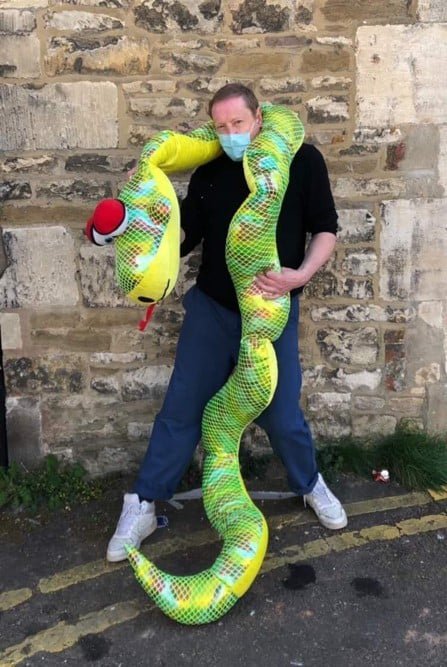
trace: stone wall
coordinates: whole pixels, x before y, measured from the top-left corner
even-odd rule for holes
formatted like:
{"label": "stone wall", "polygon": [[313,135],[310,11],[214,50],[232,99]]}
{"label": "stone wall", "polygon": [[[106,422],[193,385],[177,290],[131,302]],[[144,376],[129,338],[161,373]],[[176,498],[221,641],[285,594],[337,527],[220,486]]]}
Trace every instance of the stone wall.
{"label": "stone wall", "polygon": [[[112,250],[93,247],[83,237],[84,222],[99,198],[115,195],[146,138],[161,127],[189,130],[204,121],[209,95],[226,81],[239,80],[251,84],[262,99],[287,104],[301,113],[309,140],[317,145],[326,157],[340,214],[340,239],[335,256],[307,288],[302,304],[301,347],[305,378],[303,402],[317,438],[392,432],[401,422],[432,431],[447,430],[446,400],[447,174],[447,4],[441,0],[187,0],[0,0],[0,158],[3,241],[9,265],[0,282],[0,321],[6,382],[10,458],[31,463],[49,451],[84,462],[93,473],[126,468],[140,459],[171,370],[182,313],[181,296],[194,278],[199,255],[191,255],[182,266],[182,278],[171,300],[159,308],[149,329],[141,334],[136,325],[142,313],[115,290]],[[185,177],[175,182],[180,197],[185,191]]]}

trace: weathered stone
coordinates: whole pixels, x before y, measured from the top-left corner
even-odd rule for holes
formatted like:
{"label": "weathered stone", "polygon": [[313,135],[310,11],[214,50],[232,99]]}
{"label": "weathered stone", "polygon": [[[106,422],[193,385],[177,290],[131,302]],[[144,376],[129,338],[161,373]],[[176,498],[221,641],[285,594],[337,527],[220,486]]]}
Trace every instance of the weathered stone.
{"label": "weathered stone", "polygon": [[309,368],[302,367],[302,371],[303,385],[304,389],[315,389],[317,388],[322,389],[330,386],[330,382],[336,372],[333,368],[329,368],[320,364],[316,364]]}
{"label": "weathered stone", "polygon": [[178,87],[178,83],[179,82],[167,79],[150,79],[142,81],[141,80],[121,84],[125,93],[132,94],[161,93],[166,94],[175,93]]}
{"label": "weathered stone", "polygon": [[105,349],[110,349],[111,337],[110,332],[105,332],[101,330],[87,329],[89,330],[77,329],[58,329],[48,328],[44,330],[33,330],[31,336],[33,344],[36,349],[55,349],[64,351],[87,352],[91,352],[97,349],[99,339],[101,342],[101,346]]}
{"label": "weathered stone", "polygon": [[302,24],[305,26],[309,25],[312,21],[313,17],[314,4],[314,0],[300,0],[296,8],[295,21],[298,24]]}
{"label": "weathered stone", "polygon": [[41,423],[40,402],[36,399],[28,397],[19,397],[21,398],[8,397],[6,403],[6,423],[8,443],[8,457],[10,463],[23,464],[26,468],[31,469],[37,466],[44,455],[42,443],[42,432]]}
{"label": "weathered stone", "polygon": [[45,27],[63,31],[81,32],[85,33],[92,31],[98,32],[108,30],[120,29],[124,27],[124,22],[115,16],[81,11],[63,11],[59,12],[48,12],[44,18]]}
{"label": "weathered stone", "polygon": [[80,357],[70,356],[53,355],[31,359],[27,357],[9,358],[4,365],[5,381],[9,395],[21,394],[59,393],[63,392],[72,393],[79,393],[84,389],[85,383],[83,375],[83,364]]}
{"label": "weathered stone", "polygon": [[254,70],[259,77],[264,75],[271,76],[280,75],[284,76],[288,72],[292,58],[288,53],[271,53],[246,53],[235,55],[229,54],[227,58],[227,68],[235,77],[241,75],[247,77],[252,76]]}
{"label": "weathered stone", "polygon": [[346,135],[346,129],[323,129],[325,130],[318,129],[318,126],[314,126],[309,129],[309,133],[307,135],[307,142],[317,145],[324,145],[328,144],[332,145],[342,143],[345,141]]}
{"label": "weathered stone", "polygon": [[229,5],[233,20],[231,27],[235,33],[280,32],[285,30],[289,27],[290,21],[290,3],[285,0],[278,0],[274,3],[267,0],[230,0]]}
{"label": "weathered stone", "polygon": [[119,377],[115,376],[110,376],[108,377],[93,377],[90,384],[91,388],[99,393],[104,394],[120,394],[120,384]]}
{"label": "weathered stone", "polygon": [[337,295],[337,278],[333,273],[326,271],[320,270],[313,276],[311,281],[305,286],[305,293],[307,298],[323,298]]}
{"label": "weathered stone", "polygon": [[388,415],[369,415],[352,415],[352,436],[362,438],[369,438],[384,435],[389,435],[395,432],[397,421],[396,417]]}
{"label": "weathered stone", "polygon": [[372,396],[355,396],[352,403],[354,410],[360,410],[364,412],[370,412],[374,413],[384,408],[385,404],[385,400],[383,398]]}
{"label": "weathered stone", "polygon": [[146,354],[142,352],[110,353],[111,352],[95,352],[90,357],[90,363],[94,366],[114,366],[129,365],[138,362],[143,362],[146,358]]}
{"label": "weathered stone", "polygon": [[347,98],[336,96],[318,96],[308,100],[305,105],[308,111],[308,121],[314,123],[321,123],[338,122],[346,120],[349,118],[349,112]]}
{"label": "weathered stone", "polygon": [[216,50],[227,53],[241,51],[246,51],[252,49],[259,49],[261,45],[261,41],[257,38],[246,38],[221,39],[217,40],[215,44]]}
{"label": "weathered stone", "polygon": [[266,47],[275,49],[280,48],[294,49],[303,47],[308,46],[312,43],[312,39],[310,37],[303,35],[279,35],[277,36],[266,36],[265,41]]}
{"label": "weathered stone", "polygon": [[65,171],[70,172],[83,172],[88,173],[92,172],[107,173],[127,173],[135,163],[135,158],[130,155],[105,155],[90,153],[68,156],[65,165]]}
{"label": "weathered stone", "polygon": [[439,382],[440,378],[440,364],[435,362],[434,362],[426,366],[417,369],[415,376],[415,384],[418,386],[423,386],[434,383]]}
{"label": "weathered stone", "polygon": [[127,434],[130,440],[142,440],[147,441],[152,431],[153,423],[135,422],[129,422]]}
{"label": "weathered stone", "polygon": [[31,198],[31,185],[27,182],[8,181],[4,181],[0,183],[0,201],[17,200],[27,199]]}
{"label": "weathered stone", "polygon": [[326,162],[329,173],[334,177],[343,174],[347,174],[352,175],[353,172],[358,175],[365,174],[369,174],[375,170],[377,165],[377,158],[369,159],[364,158],[353,160],[339,159],[335,160],[329,159]]}
{"label": "weathered stone", "polygon": [[367,154],[376,153],[379,151],[379,145],[375,144],[370,144],[362,145],[354,144],[348,148],[339,151],[339,155],[342,157],[346,156],[353,157],[360,157]]}
{"label": "weathered stone", "polygon": [[197,100],[185,98],[177,98],[157,97],[156,99],[144,98],[130,98],[129,104],[130,110],[138,115],[167,119],[182,116],[193,117],[197,115],[201,107],[201,103]]}
{"label": "weathered stone", "polygon": [[309,394],[307,401],[307,407],[310,423],[314,436],[318,438],[329,439],[334,439],[349,435],[351,430],[350,404],[351,400],[351,395],[331,392]]}
{"label": "weathered stone", "polygon": [[395,142],[399,142],[402,138],[402,133],[400,129],[392,128],[360,128],[354,132],[354,144],[367,146],[372,144],[372,147],[376,147],[382,144],[386,144]]}
{"label": "weathered stone", "polygon": [[336,89],[345,90],[349,88],[352,82],[352,79],[348,77],[337,77],[325,75],[316,77],[311,80],[311,84],[313,88],[321,89],[325,90],[329,89],[332,90]]}
{"label": "weathered stone", "polygon": [[148,41],[144,39],[131,39],[125,36],[111,36],[100,39],[96,38],[89,39],[84,37],[75,38],[55,37],[50,39],[45,60],[46,71],[49,76],[54,76],[62,74],[75,72],[79,74],[92,73],[128,75],[146,74],[150,67],[150,59],[151,51]]}
{"label": "weathered stone", "polygon": [[381,240],[380,294],[386,300],[411,298],[420,301],[445,300],[447,285],[447,271],[445,261],[447,249],[447,241],[445,233],[445,221],[447,213],[447,200],[415,200],[411,201],[403,200],[386,203],[383,207],[383,219]]}
{"label": "weathered stone", "polygon": [[131,307],[133,304],[118,289],[115,277],[115,258],[114,249],[109,247],[99,248],[89,245],[85,245],[80,248],[80,282],[83,301],[86,306],[95,308],[100,307]]}
{"label": "weathered stone", "polygon": [[345,278],[340,281],[340,287],[339,292],[341,296],[344,296],[358,300],[369,299],[374,298],[374,287],[372,279],[366,279],[362,280],[350,278]]}
{"label": "weathered stone", "polygon": [[443,383],[432,384],[427,387],[427,428],[431,433],[438,434],[447,432],[447,412],[445,408],[447,404],[447,384]]}
{"label": "weathered stone", "polygon": [[[390,127],[404,123],[441,123],[447,121],[447,68],[438,65],[447,59],[447,25],[425,24],[416,26],[363,26],[357,30],[357,113],[358,127]],[[430,44],[437,44],[436,50],[431,48]],[[394,93],[390,97],[390,90]]]}
{"label": "weathered stone", "polygon": [[36,78],[41,75],[40,60],[40,42],[37,36],[33,34],[24,36],[20,35],[7,35],[1,37],[2,49],[0,53],[0,76],[6,78],[10,77],[17,78]]}
{"label": "weathered stone", "polygon": [[417,14],[418,20],[430,22],[440,22],[447,21],[447,6],[444,0],[418,0]]}
{"label": "weathered stone", "polygon": [[317,340],[323,357],[335,363],[336,362],[351,364],[368,365],[376,362],[378,354],[378,338],[377,329],[370,327],[351,330],[341,328],[339,329],[322,329],[317,331]]}
{"label": "weathered stone", "polygon": [[336,321],[357,322],[371,321],[386,322],[405,323],[413,321],[416,316],[416,310],[412,307],[395,308],[388,306],[384,308],[372,304],[367,306],[357,304],[345,307],[326,307],[315,308],[311,310],[312,321],[332,320]]}
{"label": "weathered stone", "polygon": [[222,58],[214,55],[201,53],[192,53],[176,51],[168,51],[162,50],[160,53],[160,68],[169,74],[181,74],[185,72],[196,72],[200,74],[214,74],[219,68],[223,62]]}
{"label": "weathered stone", "polygon": [[351,39],[350,39],[341,35],[339,36],[333,36],[317,37],[315,41],[319,44],[328,45],[337,47],[343,47],[345,46],[352,47],[353,43]]}
{"label": "weathered stone", "polygon": [[64,227],[57,226],[49,226],[4,230],[4,238],[11,264],[6,270],[0,285],[0,308],[17,308],[27,306],[35,307],[49,304],[53,306],[64,305],[68,306],[77,304],[79,299],[75,275],[76,271],[73,239]]}
{"label": "weathered stone", "polygon": [[50,0],[1,0],[1,9],[13,9],[15,10],[20,9],[25,9],[44,8],[48,6]]}
{"label": "weathered stone", "polygon": [[343,21],[344,24],[350,20],[363,21],[371,20],[378,21],[383,20],[397,22],[407,22],[411,16],[410,9],[410,3],[406,0],[376,0],[372,2],[369,0],[327,0],[321,10],[324,16],[328,21],[333,22]]}
{"label": "weathered stone", "polygon": [[[0,85],[0,150],[24,150],[82,148],[101,148],[116,147],[118,138],[117,117],[117,90],[114,84],[107,82],[75,82],[50,84],[36,90],[24,87],[8,85]],[[84,122],[87,116],[89,123]]]}
{"label": "weathered stone", "polygon": [[48,328],[50,322],[52,327],[57,328],[72,328],[76,326],[80,323],[80,313],[71,307],[63,308],[59,307],[57,308],[46,307],[33,311],[29,311],[29,322],[30,330],[43,329]]}
{"label": "weathered stone", "polygon": [[[51,0],[47,1],[39,6],[58,6],[67,4],[68,5],[74,5],[96,7],[115,9],[120,8],[127,8],[130,6],[131,0]],[[26,0],[19,0],[25,3],[28,1]],[[35,0],[38,2],[40,0]]]}
{"label": "weathered stone", "polygon": [[13,313],[0,313],[1,348],[5,351],[8,350],[12,350],[21,349],[23,344],[22,340],[20,320],[20,315]]}
{"label": "weathered stone", "polygon": [[305,73],[336,72],[349,70],[350,62],[350,56],[347,50],[319,48],[311,47],[303,53],[302,59],[302,63],[300,67],[300,72]]}
{"label": "weathered stone", "polygon": [[112,187],[110,182],[100,183],[91,180],[87,181],[74,180],[74,181],[61,179],[58,181],[40,185],[37,188],[37,197],[42,198],[46,198],[50,201],[55,198],[59,198],[69,202],[75,199],[81,199],[85,201],[95,201],[112,196]]}
{"label": "weathered stone", "polygon": [[0,173],[4,173],[8,174],[10,173],[31,171],[39,173],[39,172],[54,168],[57,164],[57,160],[54,156],[44,155],[39,157],[8,157],[0,161]]}
{"label": "weathered stone", "polygon": [[184,32],[196,31],[201,33],[206,32],[215,32],[218,28],[222,19],[221,8],[221,0],[189,0],[183,3],[178,0],[166,0],[162,2],[155,0],[138,0],[134,8],[135,24],[153,33],[169,33],[180,30]]}
{"label": "weathered stone", "polygon": [[346,252],[344,261],[342,263],[343,270],[357,276],[362,276],[374,274],[377,270],[377,256],[374,250],[368,249],[360,249],[362,250],[348,251]]}
{"label": "weathered stone", "polygon": [[124,401],[131,401],[152,398],[160,398],[164,396],[172,370],[171,366],[151,366],[123,373],[122,395]]}
{"label": "weathered stone", "polygon": [[[186,83],[187,88],[196,92],[206,92],[212,94],[223,86],[232,81],[231,78],[221,77],[199,77],[195,79]],[[244,82],[241,78],[237,80],[241,83],[245,83],[246,85],[250,85],[250,81],[248,79]]]}
{"label": "weathered stone", "polygon": [[16,9],[8,10],[4,10],[0,9],[0,34],[12,34],[19,35],[28,33],[34,31],[36,27],[36,21],[35,14],[29,10],[20,10]]}
{"label": "weathered stone", "polygon": [[402,391],[406,385],[406,375],[407,365],[404,340],[405,340],[405,330],[389,330],[384,332],[385,354],[385,385],[388,390],[393,391]]}
{"label": "weathered stone", "polygon": [[334,190],[334,195],[341,198],[352,199],[361,199],[365,197],[388,198],[401,197],[406,191],[407,183],[404,179],[396,178],[389,179],[369,178],[358,178],[340,177],[337,180]]}
{"label": "weathered stone", "polygon": [[440,143],[438,162],[439,183],[443,189],[443,195],[447,197],[447,125],[439,127]]}
{"label": "weathered stone", "polygon": [[333,387],[340,391],[352,391],[369,389],[372,390],[376,390],[380,385],[382,377],[382,373],[380,369],[376,369],[372,371],[365,370],[359,371],[361,372],[348,373],[343,369],[338,369],[335,375],[331,379],[331,383]]}
{"label": "weathered stone", "polygon": [[268,94],[274,94],[288,92],[287,93],[304,91],[306,87],[305,83],[302,78],[294,77],[284,77],[282,78],[262,78],[259,83],[261,92]]}
{"label": "weathered stone", "polygon": [[354,208],[350,209],[338,209],[338,237],[341,242],[346,243],[364,243],[373,240],[375,235],[376,221],[373,215],[367,209],[361,208]]}
{"label": "weathered stone", "polygon": [[421,414],[424,402],[424,399],[411,396],[406,396],[402,397],[389,398],[387,402],[387,408],[394,413],[402,413],[407,416],[420,416]]}
{"label": "weathered stone", "polygon": [[442,301],[431,301],[429,302],[423,302],[418,305],[418,316],[431,327],[439,328],[443,328],[443,319],[442,315],[443,303]]}

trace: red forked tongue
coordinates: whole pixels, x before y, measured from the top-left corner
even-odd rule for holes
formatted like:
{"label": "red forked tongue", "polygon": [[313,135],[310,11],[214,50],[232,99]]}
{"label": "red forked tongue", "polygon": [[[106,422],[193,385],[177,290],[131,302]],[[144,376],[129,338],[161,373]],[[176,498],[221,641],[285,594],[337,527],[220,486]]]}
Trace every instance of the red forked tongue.
{"label": "red forked tongue", "polygon": [[144,331],[149,323],[153,314],[156,304],[154,304],[156,303],[152,304],[147,308],[145,317],[139,322],[138,327],[140,331]]}

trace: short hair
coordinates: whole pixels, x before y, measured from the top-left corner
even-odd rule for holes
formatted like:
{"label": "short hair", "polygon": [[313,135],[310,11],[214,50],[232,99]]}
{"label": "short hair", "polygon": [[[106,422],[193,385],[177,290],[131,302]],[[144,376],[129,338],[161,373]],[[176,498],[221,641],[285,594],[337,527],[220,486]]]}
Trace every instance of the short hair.
{"label": "short hair", "polygon": [[254,115],[259,107],[258,99],[251,89],[240,83],[229,83],[220,88],[213,96],[208,105],[208,112],[211,117],[212,113],[212,109],[215,104],[224,100],[236,97],[242,97],[244,100],[247,107],[248,107]]}

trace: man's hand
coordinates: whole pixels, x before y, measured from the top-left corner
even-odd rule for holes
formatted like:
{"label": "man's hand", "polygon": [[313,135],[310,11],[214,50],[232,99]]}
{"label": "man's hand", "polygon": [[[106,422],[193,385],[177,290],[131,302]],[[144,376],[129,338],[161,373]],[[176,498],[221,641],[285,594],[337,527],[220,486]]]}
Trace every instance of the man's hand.
{"label": "man's hand", "polygon": [[255,280],[255,284],[261,292],[265,299],[274,299],[289,293],[292,290],[304,285],[308,282],[309,277],[303,269],[293,269],[284,267],[278,272],[270,270],[258,275]]}

